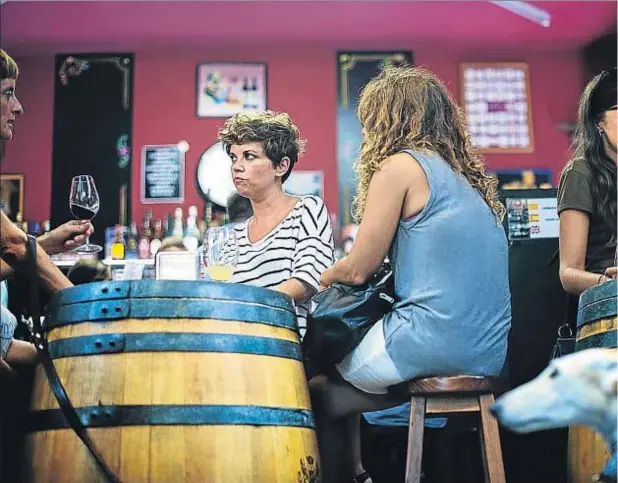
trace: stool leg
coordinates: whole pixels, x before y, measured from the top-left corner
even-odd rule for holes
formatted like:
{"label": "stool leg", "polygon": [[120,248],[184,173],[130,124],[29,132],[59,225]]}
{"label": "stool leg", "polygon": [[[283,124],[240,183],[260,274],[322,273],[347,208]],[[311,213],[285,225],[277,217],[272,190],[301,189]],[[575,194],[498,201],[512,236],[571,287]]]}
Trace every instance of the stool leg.
{"label": "stool leg", "polygon": [[426,398],[422,397],[412,396],[410,402],[410,414],[407,447],[406,468],[405,483],[419,483],[421,476],[421,468],[423,444]]}
{"label": "stool leg", "polygon": [[490,413],[489,408],[494,403],[494,398],[493,394],[481,394],[479,398],[481,428],[481,449],[483,457],[485,476],[486,483],[505,483],[505,475],[503,463],[499,431],[497,421]]}

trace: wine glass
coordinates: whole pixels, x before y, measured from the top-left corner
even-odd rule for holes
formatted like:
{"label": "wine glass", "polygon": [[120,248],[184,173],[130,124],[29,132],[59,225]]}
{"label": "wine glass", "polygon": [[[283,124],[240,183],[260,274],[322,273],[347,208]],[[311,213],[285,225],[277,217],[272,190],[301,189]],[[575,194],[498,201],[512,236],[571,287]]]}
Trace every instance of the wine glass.
{"label": "wine glass", "polygon": [[214,227],[208,229],[205,236],[201,254],[207,273],[211,280],[227,282],[231,280],[236,266],[238,262],[239,253],[236,235],[233,227]]}
{"label": "wine glass", "polygon": [[[98,213],[100,204],[99,197],[93,178],[88,175],[81,175],[73,177],[72,181],[69,202],[70,209],[75,218],[82,220],[91,220]],[[74,249],[75,252],[90,253],[96,253],[102,250],[101,246],[89,243],[89,237],[87,237],[85,244]]]}

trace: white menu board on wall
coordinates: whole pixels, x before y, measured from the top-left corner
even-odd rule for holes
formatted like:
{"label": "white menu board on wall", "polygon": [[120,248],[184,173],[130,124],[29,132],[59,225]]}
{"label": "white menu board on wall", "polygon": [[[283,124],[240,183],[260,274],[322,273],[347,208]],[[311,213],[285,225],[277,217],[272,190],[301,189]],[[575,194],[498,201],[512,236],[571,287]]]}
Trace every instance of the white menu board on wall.
{"label": "white menu board on wall", "polygon": [[533,152],[534,148],[528,65],[524,63],[463,63],[461,67],[461,83],[462,101],[467,120],[468,128],[476,146],[484,151],[505,152]]}

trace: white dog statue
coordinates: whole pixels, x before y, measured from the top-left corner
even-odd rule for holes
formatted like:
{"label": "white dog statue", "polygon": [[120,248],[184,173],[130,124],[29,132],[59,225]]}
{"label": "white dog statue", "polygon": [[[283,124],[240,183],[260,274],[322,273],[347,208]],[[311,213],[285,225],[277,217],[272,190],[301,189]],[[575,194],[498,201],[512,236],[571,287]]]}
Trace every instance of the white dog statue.
{"label": "white dog statue", "polygon": [[589,349],[552,360],[549,366],[533,380],[511,391],[499,398],[490,409],[501,424],[514,431],[521,433],[564,427],[571,425],[586,425],[601,434],[610,450],[611,456],[601,474],[596,477],[598,481],[616,481],[617,477],[616,456],[617,442],[618,349]]}

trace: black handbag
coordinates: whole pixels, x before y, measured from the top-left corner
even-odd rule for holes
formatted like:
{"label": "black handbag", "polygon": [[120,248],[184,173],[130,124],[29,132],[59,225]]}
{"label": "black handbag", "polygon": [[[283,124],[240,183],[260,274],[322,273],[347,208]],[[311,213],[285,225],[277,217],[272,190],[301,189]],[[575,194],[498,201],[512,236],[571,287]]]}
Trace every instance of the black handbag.
{"label": "black handbag", "polygon": [[307,329],[303,342],[303,349],[306,357],[315,360],[323,367],[341,362],[359,343],[372,326],[387,313],[391,311],[394,301],[394,278],[390,264],[385,263],[375,275],[366,284],[355,286],[337,283],[318,293],[312,298],[307,321]]}

